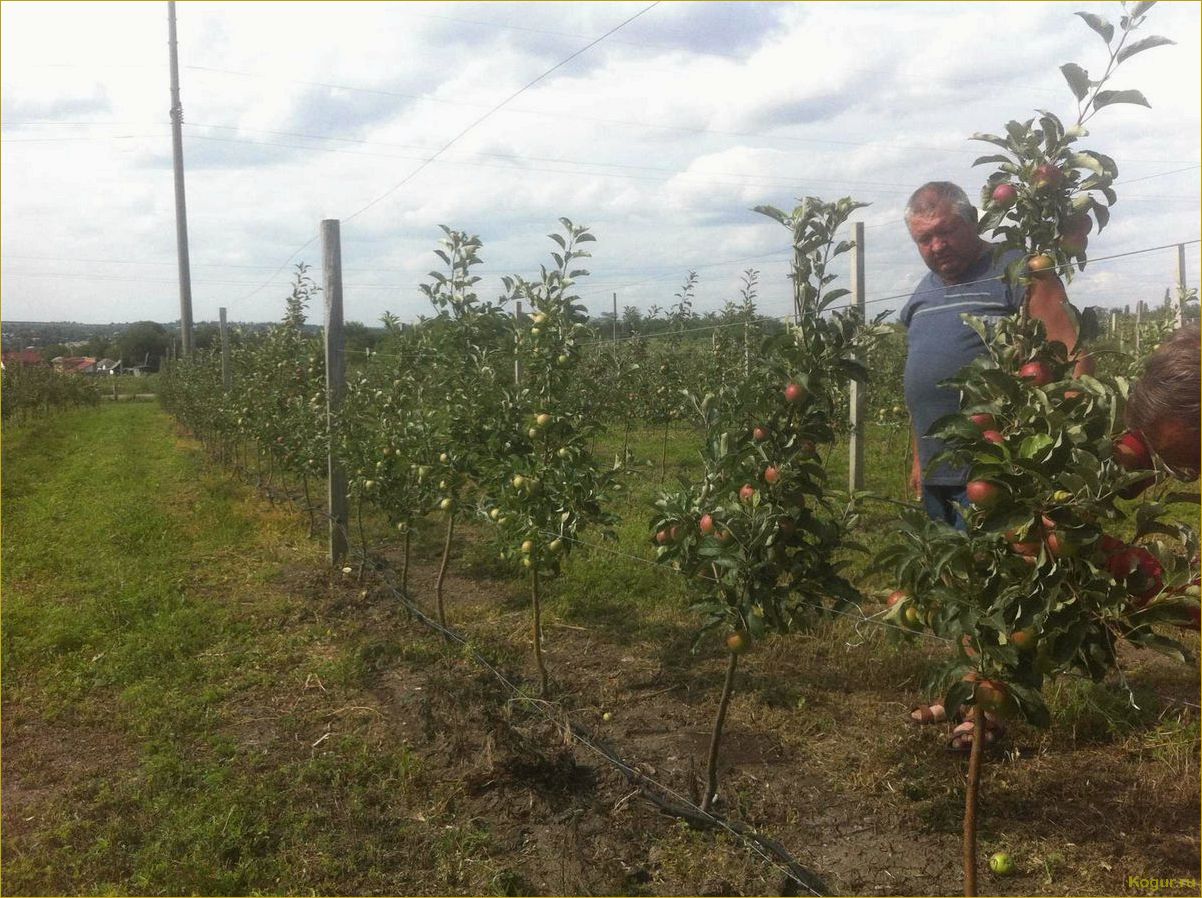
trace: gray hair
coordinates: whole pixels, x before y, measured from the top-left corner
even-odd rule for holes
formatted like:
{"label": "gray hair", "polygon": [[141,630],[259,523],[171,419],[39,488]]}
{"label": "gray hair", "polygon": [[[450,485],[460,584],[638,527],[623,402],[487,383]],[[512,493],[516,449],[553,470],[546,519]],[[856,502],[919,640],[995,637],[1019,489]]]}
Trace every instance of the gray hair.
{"label": "gray hair", "polygon": [[954,212],[975,228],[977,222],[977,211],[966,194],[958,185],[944,181],[933,181],[923,185],[912,194],[907,204],[904,217],[906,225],[910,225],[913,216],[931,213],[946,202]]}

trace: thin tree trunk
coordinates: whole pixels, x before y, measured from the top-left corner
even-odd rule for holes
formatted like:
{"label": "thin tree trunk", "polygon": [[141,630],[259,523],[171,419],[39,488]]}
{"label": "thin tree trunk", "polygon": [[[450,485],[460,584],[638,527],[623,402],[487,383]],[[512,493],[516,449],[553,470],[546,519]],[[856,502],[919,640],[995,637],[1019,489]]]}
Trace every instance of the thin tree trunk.
{"label": "thin tree trunk", "polygon": [[670,423],[670,419],[665,421],[661,455],[661,460],[660,483],[662,484],[666,475],[666,461]]}
{"label": "thin tree trunk", "polygon": [[264,489],[268,498],[270,503],[275,506],[275,498],[273,494],[274,454],[270,449],[267,454],[267,467],[265,484]]}
{"label": "thin tree trunk", "polygon": [[454,525],[454,511],[449,512],[444,547],[436,583],[436,604],[437,614],[440,625],[446,627],[446,621],[443,597],[443,586],[449,559]]}
{"label": "thin tree trunk", "polygon": [[985,740],[985,714],[980,705],[974,704],[971,716],[973,726],[966,792],[963,837],[964,896],[977,896],[977,883],[976,816],[982,752]]}
{"label": "thin tree trunk", "polygon": [[362,550],[358,574],[357,583],[361,584],[367,562],[368,554],[368,545],[364,529],[363,518],[363,500],[361,495],[357,499],[357,525],[360,543]]}
{"label": "thin tree trunk", "polygon": [[738,661],[738,653],[730,652],[723,690],[712,733],[707,763],[707,788],[701,806],[701,810],[708,813],[718,789],[718,755],[725,718],[733,688],[733,683]]}
{"label": "thin tree trunk", "polygon": [[407,581],[409,572],[411,536],[411,525],[407,522],[404,535],[402,576],[401,587],[403,594],[408,595],[407,586]]}
{"label": "thin tree trunk", "polygon": [[540,687],[539,692],[540,697],[545,697],[548,692],[548,676],[543,658],[541,642],[541,624],[540,581],[537,564],[531,570],[531,591],[533,611],[533,634],[536,665],[538,670]]}
{"label": "thin tree trunk", "polygon": [[315,535],[315,526],[314,511],[306,472],[306,474],[302,474],[302,483],[306,509],[308,516],[308,536],[311,540]]}
{"label": "thin tree trunk", "polygon": [[631,417],[630,415],[625,415],[624,430],[622,449],[622,464],[625,465],[627,457],[628,447],[628,441],[630,429]]}

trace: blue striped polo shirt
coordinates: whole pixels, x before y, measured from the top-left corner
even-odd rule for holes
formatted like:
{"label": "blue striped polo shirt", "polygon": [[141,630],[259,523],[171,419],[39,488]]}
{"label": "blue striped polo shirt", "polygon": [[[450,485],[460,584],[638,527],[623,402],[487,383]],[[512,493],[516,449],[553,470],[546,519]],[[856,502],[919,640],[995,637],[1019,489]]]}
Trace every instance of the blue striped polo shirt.
{"label": "blue striped polo shirt", "polygon": [[1017,257],[1018,251],[1007,252],[995,264],[991,250],[987,250],[964,276],[964,283],[948,284],[932,270],[928,272],[899,313],[899,319],[908,331],[908,350],[904,374],[905,399],[915,430],[919,435],[919,456],[924,472],[924,482],[936,485],[960,485],[967,480],[967,468],[956,469],[943,465],[934,470],[927,470],[929,461],[943,446],[942,441],[925,436],[932,423],[941,417],[960,410],[959,391],[938,387],[940,382],[955,375],[986,350],[981,338],[960,319],[965,313],[984,318],[1004,317],[1019,311],[1021,304],[1021,290],[1015,291],[1002,279],[1006,266]]}

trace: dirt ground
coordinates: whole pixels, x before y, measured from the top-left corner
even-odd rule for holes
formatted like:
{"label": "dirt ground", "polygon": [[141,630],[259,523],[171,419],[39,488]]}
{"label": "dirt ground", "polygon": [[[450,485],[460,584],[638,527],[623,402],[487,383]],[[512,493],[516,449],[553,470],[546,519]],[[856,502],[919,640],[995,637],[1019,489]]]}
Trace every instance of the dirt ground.
{"label": "dirt ground", "polygon": [[[908,706],[921,700],[922,652],[890,656],[876,677],[870,650],[850,627],[835,624],[796,638],[769,640],[744,657],[723,741],[719,812],[775,839],[835,894],[930,895],[962,893],[961,820],[966,759],[945,751],[946,726],[917,727],[907,724]],[[445,766],[445,778],[459,782],[458,817],[485,821],[495,844],[507,845],[517,891],[544,894],[798,894],[807,890],[788,879],[782,867],[729,833],[701,832],[659,811],[589,747],[566,737],[554,707],[541,715],[472,659],[452,653],[420,669],[400,663],[382,670],[373,696],[390,730]],[[1147,894],[1137,880],[1199,876],[1199,797],[1196,710],[1165,704],[1162,715],[1179,715],[1186,729],[1172,752],[1135,732],[1117,737],[1087,713],[1043,733],[1016,725],[988,757],[982,782],[980,856],[1003,849],[1015,856],[1017,873],[1005,878],[981,870],[980,894]],[[725,657],[688,651],[691,634],[684,626],[665,640],[617,643],[604,632],[550,617],[543,647],[557,705],[642,773],[680,797],[697,801]],[[453,563],[446,588],[448,620],[489,657],[506,656],[505,675],[533,681],[528,608],[519,584],[457,574]],[[1166,698],[1198,703],[1197,666],[1182,669],[1144,654],[1126,660]],[[433,595],[434,566],[415,563],[409,583],[415,596]],[[408,622],[392,638],[442,641],[420,623]],[[389,589],[377,587],[366,601],[393,603]],[[1197,894],[1188,884],[1158,894]]]}

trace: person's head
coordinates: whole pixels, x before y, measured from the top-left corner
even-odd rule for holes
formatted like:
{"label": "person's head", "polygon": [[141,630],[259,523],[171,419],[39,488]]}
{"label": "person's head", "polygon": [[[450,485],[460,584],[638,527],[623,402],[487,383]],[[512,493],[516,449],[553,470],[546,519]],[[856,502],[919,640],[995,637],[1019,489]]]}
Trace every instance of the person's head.
{"label": "person's head", "polygon": [[1200,388],[1202,382],[1199,326],[1191,325],[1176,331],[1148,357],[1143,374],[1131,389],[1126,410],[1126,422],[1128,427],[1141,433],[1152,449],[1178,477],[1189,480],[1196,479],[1202,464],[1202,445],[1200,431]]}
{"label": "person's head", "polygon": [[925,264],[946,281],[958,282],[979,258],[982,252],[982,242],[976,231],[977,211],[963,190],[951,182],[930,182],[917,189],[906,204],[905,222]]}

